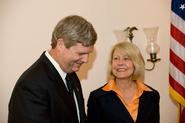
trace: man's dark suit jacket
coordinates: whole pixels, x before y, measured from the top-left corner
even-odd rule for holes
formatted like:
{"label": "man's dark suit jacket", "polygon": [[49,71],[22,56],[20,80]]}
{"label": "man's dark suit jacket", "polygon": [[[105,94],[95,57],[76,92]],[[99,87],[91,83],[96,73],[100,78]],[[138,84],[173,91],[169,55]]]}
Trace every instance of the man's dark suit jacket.
{"label": "man's dark suit jacket", "polygon": [[[98,89],[90,93],[90,96],[88,102],[88,108],[87,115],[88,123],[134,123],[134,122],[131,116],[124,105],[123,105],[121,101],[114,91],[105,91],[101,88]],[[159,123],[159,93],[155,90],[150,87],[153,91],[144,91],[144,92],[140,98],[138,114],[137,118],[136,123]]]}
{"label": "man's dark suit jacket", "polygon": [[[44,52],[39,59],[29,68],[24,72],[18,80],[14,88],[9,104],[9,108],[8,123],[78,123],[78,120],[75,106],[72,102],[69,94],[64,84],[62,79],[57,71],[52,64],[45,55]],[[79,123],[85,123],[86,115],[85,117],[84,101],[82,93],[81,85],[76,73],[72,73],[69,75],[73,78],[73,82],[75,85],[75,92],[80,106],[81,122]]]}

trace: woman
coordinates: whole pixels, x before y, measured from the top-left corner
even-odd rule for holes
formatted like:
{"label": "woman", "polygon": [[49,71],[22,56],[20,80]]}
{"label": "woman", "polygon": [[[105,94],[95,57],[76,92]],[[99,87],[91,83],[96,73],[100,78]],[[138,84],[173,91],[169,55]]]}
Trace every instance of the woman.
{"label": "woman", "polygon": [[144,70],[145,72],[144,62],[143,58],[137,46],[131,43],[127,42],[123,42],[115,45],[112,50],[111,54],[110,67],[108,81],[104,86],[90,93],[88,101],[88,109],[87,113],[88,117],[88,122],[91,123],[159,123],[159,99],[160,97],[158,92],[148,85],[144,84]]}

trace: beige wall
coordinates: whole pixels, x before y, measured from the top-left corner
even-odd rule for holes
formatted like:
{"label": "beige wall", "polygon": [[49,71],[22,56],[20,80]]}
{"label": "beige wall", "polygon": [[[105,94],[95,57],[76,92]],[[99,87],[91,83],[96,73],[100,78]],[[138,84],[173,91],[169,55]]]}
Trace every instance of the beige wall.
{"label": "beige wall", "polygon": [[159,26],[158,42],[161,48],[159,55],[162,61],[156,64],[155,70],[150,72],[146,72],[146,83],[150,85],[159,91],[161,97],[160,101],[161,123],[175,123],[177,120],[177,109],[176,105],[169,96],[168,89],[168,71],[169,59],[168,55],[170,35],[169,36],[170,26],[170,0],[0,0],[0,43],[1,41],[0,50],[0,95],[1,99],[0,104],[0,123],[6,123],[8,111],[8,104],[11,93],[15,83],[21,73],[35,61],[39,57],[42,52],[50,47],[51,33],[56,23],[63,17],[70,14],[78,14],[86,18],[91,21],[98,33],[98,40],[96,46],[96,51],[91,55],[90,62],[82,67],[81,71],[78,74],[81,80],[86,102],[88,98],[89,92],[102,85],[106,82],[106,72],[109,53],[111,46],[117,42],[115,36],[112,31],[116,29],[124,29],[128,26],[136,26],[139,30],[134,32],[135,35],[134,42],[138,45],[146,59],[148,56],[145,51],[146,39],[143,30],[142,32],[142,27]]}

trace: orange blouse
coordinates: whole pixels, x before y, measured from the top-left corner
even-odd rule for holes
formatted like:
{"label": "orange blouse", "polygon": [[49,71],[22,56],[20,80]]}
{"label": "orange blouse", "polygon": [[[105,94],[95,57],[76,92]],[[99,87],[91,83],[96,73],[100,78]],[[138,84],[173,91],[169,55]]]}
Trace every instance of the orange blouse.
{"label": "orange blouse", "polygon": [[125,106],[130,114],[134,121],[136,121],[137,116],[138,112],[139,102],[139,97],[142,95],[143,91],[153,91],[150,88],[145,85],[144,84],[144,83],[140,81],[136,81],[137,89],[137,90],[134,96],[133,97],[132,101],[129,104],[124,101],[123,95],[119,90],[116,85],[115,81],[114,80],[110,80],[107,84],[107,85],[103,87],[104,92],[105,91],[109,91],[111,90],[115,92]]}

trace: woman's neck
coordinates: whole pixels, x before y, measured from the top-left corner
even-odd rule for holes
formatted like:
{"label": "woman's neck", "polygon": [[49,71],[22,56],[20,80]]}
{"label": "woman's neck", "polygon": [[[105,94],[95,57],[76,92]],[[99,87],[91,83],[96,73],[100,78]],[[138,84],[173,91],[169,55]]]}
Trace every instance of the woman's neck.
{"label": "woman's neck", "polygon": [[135,86],[135,82],[132,80],[131,79],[131,78],[127,79],[115,79],[116,82],[116,86],[117,84],[118,88],[126,90],[124,89],[128,89],[131,88]]}
{"label": "woman's neck", "polygon": [[130,79],[124,80],[126,79],[116,79],[115,82],[116,80],[116,85],[120,92],[121,92],[121,96],[124,101],[124,102],[129,104],[132,100],[137,90],[136,82]]}

